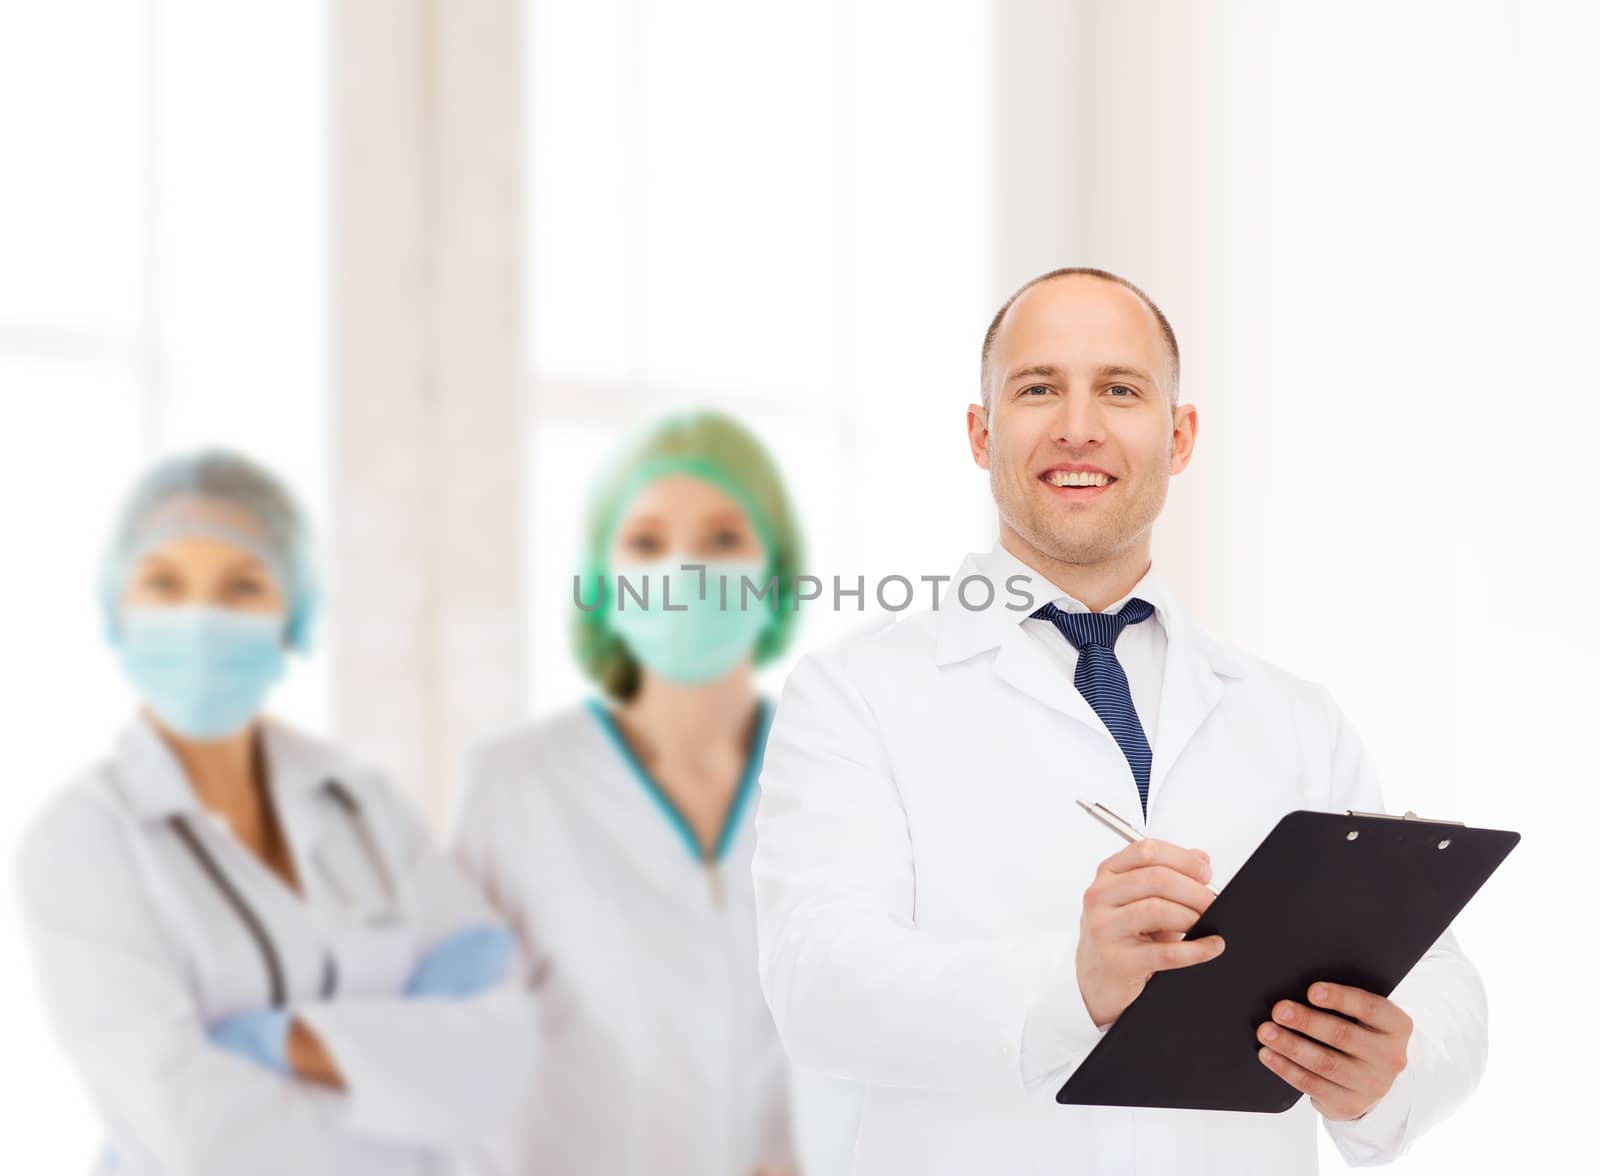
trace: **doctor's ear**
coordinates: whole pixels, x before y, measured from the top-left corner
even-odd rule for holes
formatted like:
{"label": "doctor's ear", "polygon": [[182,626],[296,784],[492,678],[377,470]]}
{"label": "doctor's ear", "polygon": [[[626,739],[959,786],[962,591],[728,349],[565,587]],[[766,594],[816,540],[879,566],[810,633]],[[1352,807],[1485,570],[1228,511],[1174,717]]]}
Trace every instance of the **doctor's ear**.
{"label": "doctor's ear", "polygon": [[989,443],[988,410],[983,404],[972,403],[968,405],[966,419],[970,450],[975,464],[982,469],[989,470]]}
{"label": "doctor's ear", "polygon": [[1173,411],[1173,430],[1171,439],[1169,475],[1177,475],[1187,467],[1193,454],[1198,426],[1198,416],[1194,405],[1176,405]]}

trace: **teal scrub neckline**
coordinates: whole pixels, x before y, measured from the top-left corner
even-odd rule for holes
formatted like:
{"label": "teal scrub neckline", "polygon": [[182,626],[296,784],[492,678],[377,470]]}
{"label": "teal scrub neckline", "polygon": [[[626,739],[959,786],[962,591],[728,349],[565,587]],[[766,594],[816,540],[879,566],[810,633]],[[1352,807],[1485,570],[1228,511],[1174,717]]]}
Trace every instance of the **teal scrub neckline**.
{"label": "teal scrub neckline", "polygon": [[646,770],[624,738],[609,709],[599,699],[586,699],[586,706],[634,776],[670,823],[696,862],[720,862],[726,855],[738,830],[743,813],[754,790],[762,761],[773,709],[766,700],[758,697],[757,729],[742,777],[710,857],[706,857],[692,828],[665,792]]}

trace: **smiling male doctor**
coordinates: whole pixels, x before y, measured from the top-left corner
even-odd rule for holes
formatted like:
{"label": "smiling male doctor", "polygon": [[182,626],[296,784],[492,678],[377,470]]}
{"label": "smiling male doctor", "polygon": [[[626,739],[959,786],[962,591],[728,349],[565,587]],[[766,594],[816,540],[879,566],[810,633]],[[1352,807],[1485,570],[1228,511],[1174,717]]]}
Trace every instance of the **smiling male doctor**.
{"label": "smiling male doctor", "polygon": [[[764,760],[755,863],[763,986],[785,1043],[796,1063],[865,1085],[854,1163],[856,1173],[1124,1173],[1288,1176],[1317,1170],[1316,1118],[1353,1164],[1389,1161],[1455,1108],[1475,1086],[1484,1065],[1487,1011],[1479,978],[1447,932],[1390,998],[1321,982],[1256,1028],[1261,1063],[1308,1096],[1282,1115],[1056,1106],[1053,1092],[1158,970],[1203,965],[1226,948],[1216,937],[1180,941],[1212,896],[1203,883],[1230,877],[1283,814],[1294,809],[1384,811],[1371,763],[1327,691],[1210,638],[1182,613],[1151,570],[1151,527],[1195,446],[1196,409],[1177,403],[1178,346],[1165,316],[1132,284],[1097,270],[1061,270],[1031,281],[997,314],[983,345],[982,401],[966,412],[972,457],[988,473],[999,516],[999,546],[964,562],[939,608],[802,660],[784,689]],[[1078,798],[1101,802],[1142,827],[1150,839],[1124,847],[1073,805]]]}

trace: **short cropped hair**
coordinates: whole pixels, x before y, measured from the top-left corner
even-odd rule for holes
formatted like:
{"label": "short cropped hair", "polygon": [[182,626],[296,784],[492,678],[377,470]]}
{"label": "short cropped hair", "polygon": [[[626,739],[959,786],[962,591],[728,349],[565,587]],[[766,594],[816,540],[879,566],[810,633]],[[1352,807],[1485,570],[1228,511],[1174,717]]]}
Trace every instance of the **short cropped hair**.
{"label": "short cropped hair", "polygon": [[1071,276],[1088,276],[1114,283],[1133,293],[1150,309],[1157,321],[1170,353],[1172,381],[1171,397],[1176,402],[1180,368],[1180,352],[1175,332],[1164,313],[1144,291],[1123,277],[1102,269],[1087,267],[1064,267],[1040,275],[1030,280],[1014,292],[998,310],[991,321],[983,340],[980,367],[980,383],[982,402],[988,405],[991,353],[1003,319],[1016,300],[1033,287],[1048,281]]}

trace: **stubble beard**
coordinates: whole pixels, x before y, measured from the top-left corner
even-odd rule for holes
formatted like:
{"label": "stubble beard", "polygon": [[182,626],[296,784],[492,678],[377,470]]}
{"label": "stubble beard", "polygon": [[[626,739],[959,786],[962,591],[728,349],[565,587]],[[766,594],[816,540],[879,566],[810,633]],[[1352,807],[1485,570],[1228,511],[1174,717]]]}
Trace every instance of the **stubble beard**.
{"label": "stubble beard", "polygon": [[1108,562],[1128,550],[1148,533],[1164,506],[1168,489],[1167,480],[1157,477],[1140,479],[1145,489],[1135,496],[1125,498],[1109,511],[1066,507],[1054,509],[1033,499],[1028,486],[1009,487],[991,467],[991,489],[1001,519],[1028,545],[1046,558],[1067,566],[1093,566]]}

